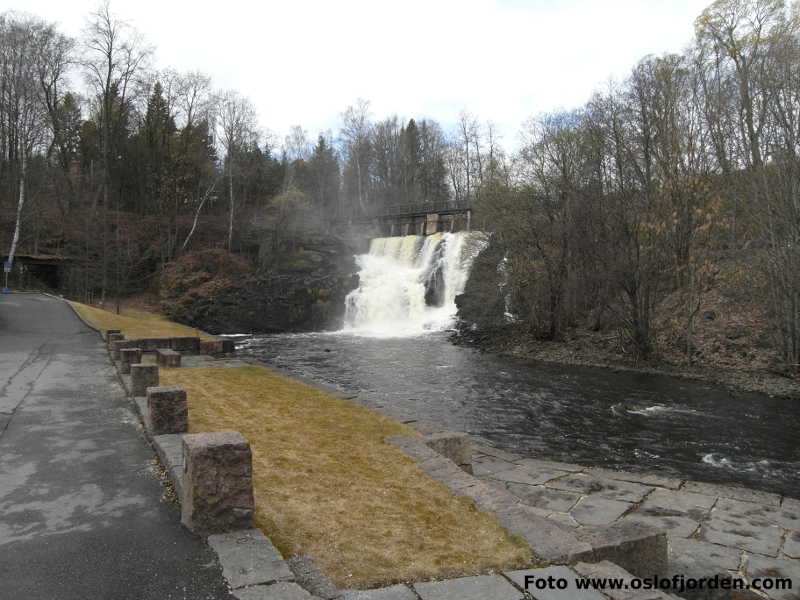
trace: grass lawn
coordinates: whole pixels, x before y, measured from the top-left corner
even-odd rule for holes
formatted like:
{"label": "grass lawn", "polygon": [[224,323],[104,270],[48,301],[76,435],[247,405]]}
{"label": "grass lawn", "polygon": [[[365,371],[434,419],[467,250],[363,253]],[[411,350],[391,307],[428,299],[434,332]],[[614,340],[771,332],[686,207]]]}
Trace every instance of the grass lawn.
{"label": "grass lawn", "polygon": [[72,306],[76,308],[83,318],[92,325],[102,331],[109,329],[119,329],[128,339],[143,338],[197,336],[204,340],[215,340],[219,338],[198,332],[196,329],[175,323],[158,314],[137,309],[123,308],[119,314],[77,302],[69,301]]}
{"label": "grass lawn", "polygon": [[372,587],[402,581],[450,577],[532,564],[532,553],[527,543],[504,530],[494,516],[478,511],[471,500],[454,495],[447,487],[427,477],[405,453],[383,441],[384,436],[417,435],[411,428],[259,366],[161,369],[161,385],[180,385],[188,391],[191,432],[238,430],[252,443],[257,527],[261,528],[286,556],[311,555],[338,586],[347,588]]}

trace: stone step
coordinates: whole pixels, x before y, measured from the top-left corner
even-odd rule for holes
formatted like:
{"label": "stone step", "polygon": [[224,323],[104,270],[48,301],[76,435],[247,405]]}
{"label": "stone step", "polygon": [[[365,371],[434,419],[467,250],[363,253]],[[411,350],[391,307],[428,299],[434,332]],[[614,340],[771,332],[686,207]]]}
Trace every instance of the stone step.
{"label": "stone step", "polygon": [[[614,563],[604,561],[596,564],[580,563],[570,567],[560,566],[502,572],[497,574],[466,577],[439,581],[397,585],[371,590],[345,590],[341,600],[567,600],[682,600],[678,597],[659,590],[636,590],[632,584],[634,576]],[[622,589],[580,589],[577,581],[584,579],[612,579],[620,585]]]}
{"label": "stone step", "polygon": [[527,541],[537,557],[551,564],[569,564],[610,560],[631,572],[642,577],[667,572],[667,538],[665,533],[641,523],[631,522],[591,527],[571,527],[550,518],[548,513],[526,504],[505,489],[497,488],[465,472],[453,462],[444,458],[426,444],[425,436],[386,438],[391,443],[416,460],[426,474],[450,487],[455,493],[472,499],[480,509],[497,515],[504,527]]}

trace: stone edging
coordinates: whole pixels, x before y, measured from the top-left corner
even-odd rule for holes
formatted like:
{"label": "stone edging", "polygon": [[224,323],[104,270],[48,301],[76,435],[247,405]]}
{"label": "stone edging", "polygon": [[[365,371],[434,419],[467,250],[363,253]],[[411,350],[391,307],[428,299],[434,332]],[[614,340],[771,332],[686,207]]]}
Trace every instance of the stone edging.
{"label": "stone edging", "polygon": [[[285,560],[269,539],[257,528],[207,536],[206,541],[217,555],[223,574],[234,596],[242,600],[316,600],[340,598],[341,594],[317,569],[308,567],[309,563],[313,565],[311,559],[305,559],[303,572],[296,575],[291,562]],[[150,422],[146,397],[132,395],[133,388],[130,375],[121,373],[118,362],[112,359],[109,352],[109,357],[127,397],[131,399],[141,422],[144,435],[156,452],[173,485],[178,498],[182,497],[182,473],[184,469],[184,460],[182,448],[182,434],[153,435],[149,427]],[[297,582],[301,580],[306,587],[335,590],[335,594],[330,596],[312,595]],[[315,577],[307,577],[310,570]]]}
{"label": "stone edging", "polygon": [[526,540],[537,557],[551,564],[575,564],[581,562],[611,561],[628,571],[642,577],[665,572],[667,565],[667,535],[640,523],[620,524],[598,527],[587,527],[579,532],[569,531],[548,518],[546,513],[524,504],[507,491],[493,487],[469,474],[428,446],[427,437],[394,437],[387,440],[417,461],[420,467],[428,476],[445,484],[456,494],[472,499],[480,509],[495,514],[506,529]]}
{"label": "stone edging", "polygon": [[61,300],[68,306],[77,317],[85,326],[99,334],[102,340],[102,331],[98,328],[89,323],[71,303],[67,299],[46,294],[51,297]]}
{"label": "stone edging", "polygon": [[[536,513],[535,508],[519,504],[511,495],[490,487],[470,474],[469,453],[469,437],[462,433],[448,432],[430,422],[414,421],[407,424],[424,435],[411,437],[390,438],[386,440],[416,460],[429,476],[448,485],[456,494],[472,498],[480,509],[497,514],[505,528],[527,540],[537,556],[551,562],[572,565],[460,578],[442,581],[402,584],[376,590],[340,590],[317,568],[312,559],[301,557],[285,560],[267,537],[257,528],[207,536],[207,542],[217,555],[225,578],[235,597],[242,600],[425,600],[443,597],[471,597],[478,592],[482,598],[518,600],[528,599],[523,584],[525,575],[545,577],[552,572],[569,579],[596,572],[631,578],[631,573],[648,574],[658,570],[657,561],[666,559],[666,539],[663,533],[616,528],[599,528],[579,538]],[[131,399],[142,422],[144,434],[155,450],[180,499],[182,495],[181,483],[184,467],[181,434],[152,435],[149,426],[147,400],[143,397],[133,397],[131,376],[120,372],[119,364],[111,359],[126,395]],[[341,391],[307,380],[302,382],[332,394],[341,399],[355,400]],[[70,305],[81,321],[85,322],[76,309]],[[576,599],[583,595],[576,590]],[[648,598],[669,598],[665,595]],[[587,595],[591,599],[603,596]]]}

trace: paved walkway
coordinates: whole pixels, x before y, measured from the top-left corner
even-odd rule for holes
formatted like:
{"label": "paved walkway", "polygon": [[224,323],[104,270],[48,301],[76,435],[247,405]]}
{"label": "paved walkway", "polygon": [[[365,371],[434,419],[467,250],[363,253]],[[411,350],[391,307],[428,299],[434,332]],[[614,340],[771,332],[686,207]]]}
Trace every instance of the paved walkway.
{"label": "paved walkway", "polygon": [[142,436],[98,336],[83,325],[63,302],[37,294],[0,295],[0,600],[140,599],[229,599],[214,551],[180,525],[178,507],[162,499],[162,488],[151,466],[152,452]]}
{"label": "paved walkway", "polygon": [[742,488],[700,483],[650,475],[586,468],[570,464],[525,458],[480,445],[473,461],[474,474],[494,486],[505,489],[546,517],[567,528],[635,521],[647,523],[668,533],[670,556],[670,575],[682,574],[688,577],[708,577],[717,574],[736,574],[748,580],[757,577],[790,577],[795,590],[768,593],[769,598],[800,598],[800,501],[775,494]]}

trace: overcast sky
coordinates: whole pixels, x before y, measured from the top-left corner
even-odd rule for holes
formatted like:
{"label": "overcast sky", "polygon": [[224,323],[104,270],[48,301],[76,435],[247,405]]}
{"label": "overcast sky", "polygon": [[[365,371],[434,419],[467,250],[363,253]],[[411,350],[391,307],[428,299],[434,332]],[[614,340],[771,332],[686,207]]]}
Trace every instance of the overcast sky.
{"label": "overcast sky", "polygon": [[[467,0],[339,1],[149,0],[112,0],[111,10],[137,28],[155,48],[155,66],[208,72],[217,88],[234,88],[251,98],[258,110],[261,125],[281,136],[294,124],[301,124],[314,138],[319,130],[338,128],[340,113],[360,96],[371,101],[373,116],[432,117],[448,127],[463,108],[498,125],[507,145],[514,147],[519,126],[528,117],[549,110],[579,106],[611,77],[622,78],[643,55],[681,51],[692,39],[694,20],[711,0],[519,0],[475,1]],[[29,12],[60,24],[62,32],[79,37],[89,13],[98,7],[97,0],[0,0],[0,8]]]}

